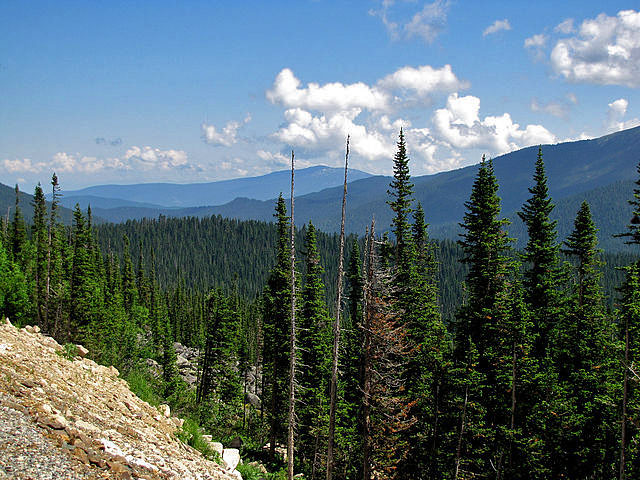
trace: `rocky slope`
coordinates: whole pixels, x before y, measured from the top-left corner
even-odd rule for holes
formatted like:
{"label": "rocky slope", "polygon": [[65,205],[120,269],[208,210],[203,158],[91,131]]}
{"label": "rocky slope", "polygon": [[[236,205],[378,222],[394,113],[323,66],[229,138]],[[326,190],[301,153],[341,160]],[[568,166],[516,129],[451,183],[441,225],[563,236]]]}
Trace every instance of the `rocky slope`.
{"label": "rocky slope", "polygon": [[[222,466],[201,456],[199,452],[177,440],[175,434],[183,421],[171,416],[168,407],[154,408],[134,395],[124,380],[118,378],[118,371],[79,357],[69,361],[63,354],[64,350],[55,340],[39,333],[37,327],[17,328],[3,320],[0,329],[0,478],[111,478],[227,480],[242,478],[235,469],[235,464]],[[237,452],[224,451],[225,460]]]}

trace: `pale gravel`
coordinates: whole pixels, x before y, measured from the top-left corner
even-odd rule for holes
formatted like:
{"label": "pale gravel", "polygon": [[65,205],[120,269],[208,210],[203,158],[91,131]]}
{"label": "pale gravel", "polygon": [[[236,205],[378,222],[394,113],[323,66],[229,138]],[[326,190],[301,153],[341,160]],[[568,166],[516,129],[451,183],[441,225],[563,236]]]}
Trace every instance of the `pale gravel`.
{"label": "pale gravel", "polygon": [[71,458],[49,439],[42,434],[42,430],[27,414],[5,405],[15,404],[17,399],[8,394],[0,392],[0,479],[25,480],[82,480],[96,478],[78,464],[74,464]]}

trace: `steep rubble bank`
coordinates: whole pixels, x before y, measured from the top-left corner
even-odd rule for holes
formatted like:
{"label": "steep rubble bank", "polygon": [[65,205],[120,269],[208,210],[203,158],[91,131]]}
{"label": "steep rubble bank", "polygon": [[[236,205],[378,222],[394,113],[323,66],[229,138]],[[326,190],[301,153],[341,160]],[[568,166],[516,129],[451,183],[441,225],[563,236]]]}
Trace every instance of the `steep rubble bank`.
{"label": "steep rubble bank", "polygon": [[[58,468],[67,468],[64,478],[116,478],[226,480],[241,478],[237,471],[228,471],[216,463],[203,458],[200,453],[176,439],[175,434],[181,424],[181,420],[171,416],[167,408],[160,411],[135,396],[115,368],[101,366],[90,360],[77,357],[71,361],[64,357],[62,347],[51,338],[41,334],[36,327],[17,329],[7,322],[0,324],[0,413],[3,423],[11,422],[16,423],[3,430],[0,442],[0,478],[55,478],[44,474],[40,477],[20,476],[13,466],[22,453],[9,448],[11,431],[17,436],[28,429],[30,435],[41,435],[44,444],[54,448],[62,456]],[[32,455],[40,455],[37,448]]]}

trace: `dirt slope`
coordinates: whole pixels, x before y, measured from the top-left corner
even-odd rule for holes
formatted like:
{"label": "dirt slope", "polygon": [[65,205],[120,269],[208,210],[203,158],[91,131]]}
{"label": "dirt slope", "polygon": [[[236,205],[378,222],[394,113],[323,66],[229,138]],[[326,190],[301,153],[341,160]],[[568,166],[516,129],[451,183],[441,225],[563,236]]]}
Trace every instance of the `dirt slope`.
{"label": "dirt slope", "polygon": [[61,355],[62,347],[51,338],[38,333],[37,328],[18,329],[4,320],[0,326],[0,478],[118,478],[223,480],[239,478],[216,463],[205,459],[195,450],[176,439],[174,434],[181,423],[180,419],[166,415],[134,395],[113,367],[107,368],[87,359],[68,360]]}

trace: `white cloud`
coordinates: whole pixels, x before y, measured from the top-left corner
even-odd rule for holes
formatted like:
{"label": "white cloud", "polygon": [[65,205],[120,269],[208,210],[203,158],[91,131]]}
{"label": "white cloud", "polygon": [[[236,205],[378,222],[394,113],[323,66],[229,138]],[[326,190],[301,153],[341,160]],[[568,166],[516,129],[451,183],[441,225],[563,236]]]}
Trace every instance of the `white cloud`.
{"label": "white cloud", "polygon": [[237,133],[240,127],[248,123],[251,119],[251,115],[249,113],[242,122],[234,121],[230,121],[223,127],[221,131],[217,130],[215,126],[207,124],[203,122],[201,126],[202,136],[203,139],[206,143],[217,146],[224,146],[229,147],[237,143]]}
{"label": "white cloud", "polygon": [[557,137],[540,125],[528,125],[523,129],[516,123],[512,121],[510,114],[506,113],[500,116],[487,116],[481,119],[479,115],[480,99],[472,96],[459,97],[457,93],[449,95],[446,107],[435,111],[433,115],[434,132],[442,138],[453,149],[483,148],[491,150],[491,153],[498,154],[504,153],[530,145],[555,142]]}
{"label": "white cloud", "polygon": [[9,173],[25,172],[34,173],[38,173],[42,171],[47,165],[43,162],[33,162],[27,158],[22,159],[4,159],[2,163],[5,170]]}
{"label": "white cloud", "polygon": [[395,0],[382,0],[380,9],[373,9],[369,11],[370,15],[379,17],[393,40],[397,40],[402,37],[407,38],[418,37],[423,39],[427,43],[431,43],[444,28],[446,24],[448,11],[451,3],[447,0],[437,0],[431,3],[425,4],[421,10],[415,13],[409,18],[393,20],[391,18],[392,14],[391,10],[395,3]]}
{"label": "white cloud", "polygon": [[524,44],[524,48],[539,48],[544,47],[547,41],[547,36],[543,34],[537,34],[525,39]]}
{"label": "white cloud", "polygon": [[491,35],[500,31],[508,31],[512,28],[508,19],[501,20],[496,20],[489,26],[483,31],[483,36]]}
{"label": "white cloud", "polygon": [[405,32],[409,38],[416,36],[422,38],[426,43],[431,43],[444,28],[446,24],[449,2],[441,0],[437,0],[432,3],[424,5],[423,9],[415,14],[411,19],[404,27]]}
{"label": "white cloud", "polygon": [[382,134],[375,131],[370,131],[363,125],[358,124],[354,121],[360,113],[359,108],[327,115],[314,116],[309,112],[296,108],[285,110],[285,117],[288,123],[274,134],[275,138],[289,145],[324,151],[333,150],[342,145],[348,135],[351,136],[351,147],[352,151],[370,160],[377,159],[393,153]]}
{"label": "white cloud", "polygon": [[49,162],[33,162],[29,159],[3,160],[3,167],[10,173],[22,172],[35,174],[47,171],[53,171],[61,173],[80,173],[89,174],[99,172],[108,169],[126,169],[124,163],[119,158],[110,158],[102,159],[91,156],[81,156],[77,154],[71,154],[64,152],[57,152]]}
{"label": "white cloud", "polygon": [[[543,112],[559,118],[564,118],[568,115],[569,111],[569,104],[557,101],[551,101],[547,103],[541,103],[537,98],[533,98],[530,105],[531,110],[535,112]],[[576,103],[570,99],[568,100]]]}
{"label": "white cloud", "polygon": [[569,38],[561,39],[555,44],[551,54],[551,63],[555,71],[571,82],[610,85],[622,85],[630,87],[640,87],[640,13],[633,10],[623,10],[614,17],[601,14],[594,19],[588,19],[582,22],[577,35]]}
{"label": "white cloud", "polygon": [[554,31],[559,33],[568,34],[575,32],[574,24],[574,20],[575,19],[570,18],[566,19],[555,27]]}
{"label": "white cloud", "polygon": [[287,107],[299,108],[322,111],[338,111],[355,108],[364,108],[372,110],[386,109],[389,101],[389,96],[375,87],[369,86],[361,82],[350,84],[345,84],[338,82],[328,83],[321,86],[316,83],[309,83],[306,87],[300,88],[301,84],[290,69],[285,68],[277,76],[271,89],[266,92],[267,99],[273,103],[281,104]]}
{"label": "white cloud", "polygon": [[470,83],[459,80],[452,70],[451,65],[447,64],[439,69],[427,65],[416,67],[406,66],[383,78],[377,84],[384,89],[393,90],[399,89],[415,91],[420,96],[424,97],[436,92],[442,92],[449,93],[468,88]]}
{"label": "white cloud", "polygon": [[634,127],[640,125],[640,120],[637,118],[633,118],[624,120],[624,118],[627,113],[629,103],[627,99],[621,98],[608,104],[607,125],[608,132],[614,132]]}
{"label": "white cloud", "polygon": [[142,148],[135,146],[131,146],[126,152],[123,158],[123,163],[122,167],[126,167],[127,163],[133,168],[144,170],[152,170],[157,169],[166,170],[178,168],[184,168],[188,167],[186,151],[178,150],[162,150],[146,146]]}
{"label": "white cloud", "polygon": [[279,152],[272,152],[266,151],[261,149],[256,152],[257,156],[268,164],[273,166],[280,167],[286,166],[290,164],[290,157],[287,156]]}
{"label": "white cloud", "polygon": [[[404,67],[384,77],[373,85],[332,83],[303,85],[288,68],[278,74],[273,87],[266,94],[270,101],[284,107],[284,124],[270,137],[281,144],[302,152],[305,158],[314,158],[324,163],[339,165],[342,160],[345,137],[351,135],[351,150],[357,167],[376,173],[390,173],[392,156],[395,152],[398,130],[404,128],[418,173],[431,173],[460,166],[464,160],[463,151],[489,149],[491,154],[503,153],[529,145],[554,142],[557,137],[540,125],[527,125],[522,127],[513,121],[509,114],[480,117],[480,98],[470,95],[461,97],[458,92],[469,84],[458,79],[448,64],[441,68],[434,68],[430,66]],[[438,101],[437,93],[449,93],[445,108],[438,109],[422,124],[414,125],[407,119],[396,114],[417,98],[426,105]],[[285,158],[261,149],[257,154],[263,166],[281,167],[285,165]],[[356,94],[350,89],[353,85],[359,86]]]}

